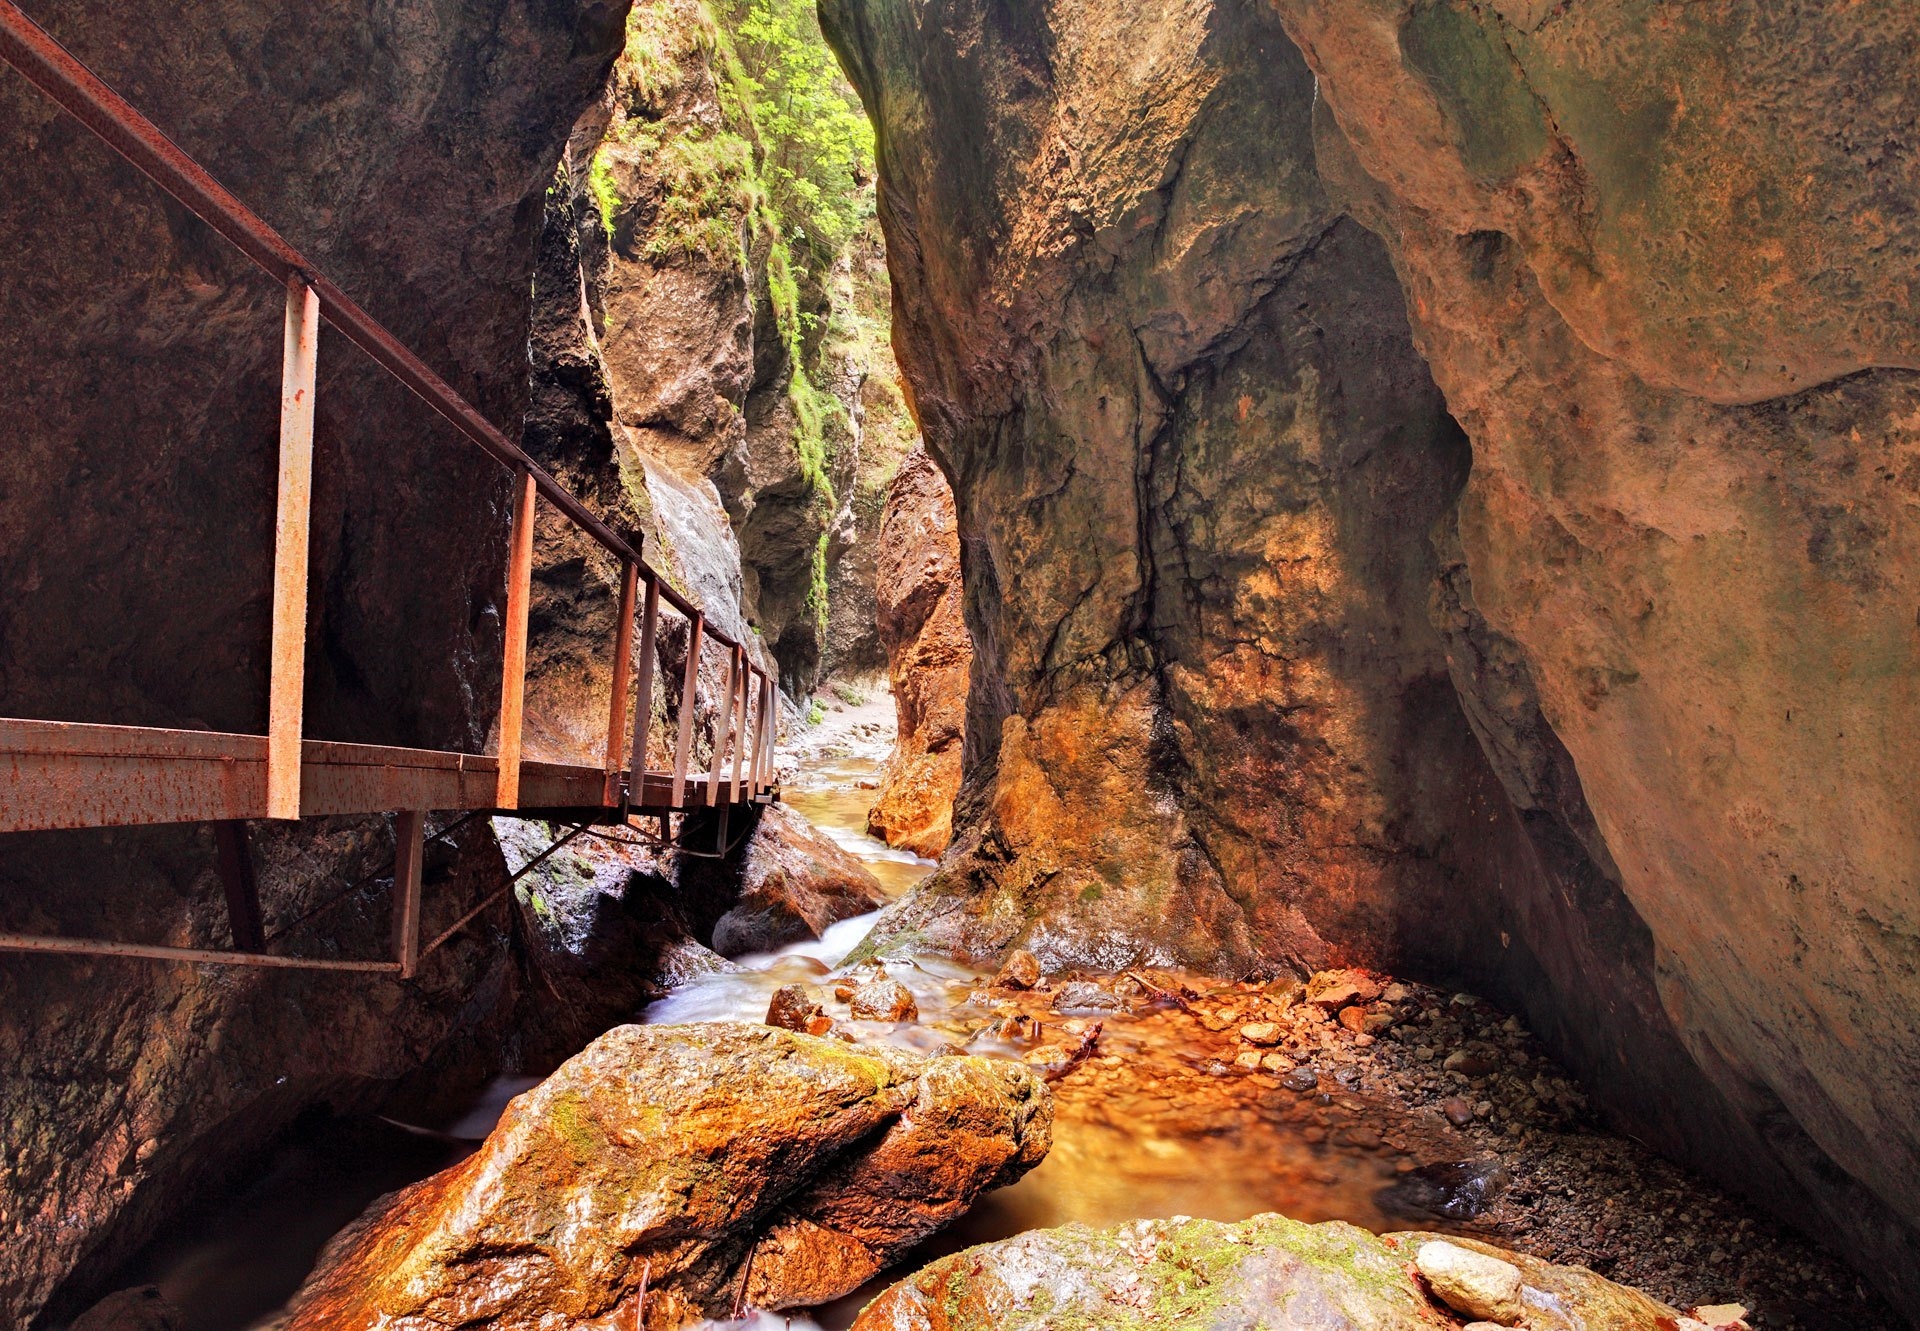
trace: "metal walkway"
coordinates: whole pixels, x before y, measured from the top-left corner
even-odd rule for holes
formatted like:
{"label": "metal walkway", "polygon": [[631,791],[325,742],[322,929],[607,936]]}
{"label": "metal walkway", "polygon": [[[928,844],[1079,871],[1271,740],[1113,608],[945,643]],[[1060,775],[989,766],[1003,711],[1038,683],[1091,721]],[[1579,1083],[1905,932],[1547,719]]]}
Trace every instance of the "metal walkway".
{"label": "metal walkway", "polygon": [[[262,735],[0,719],[0,832],[215,822],[237,951],[226,953],[91,940],[0,935],[0,950],[121,955],[194,962],[413,973],[419,958],[420,879],[426,811],[500,811],[584,825],[713,808],[727,810],[779,799],[772,758],[777,731],[778,688],[740,643],[707,625],[702,610],[665,583],[636,548],[614,532],[247,207],[11,2],[0,0],[0,58],[286,287],[267,734]],[[319,321],[323,319],[517,477],[510,541],[497,756],[318,741],[302,736],[309,522]],[[621,561],[623,572],[605,760],[599,768],[523,760],[522,737],[535,511],[544,500]],[[312,961],[266,954],[242,826],[246,820],[285,820],[343,814],[396,814],[394,960],[376,962]],[[672,768],[647,770],[647,739],[654,695],[655,649],[663,603],[690,621]],[[709,645],[726,653],[725,686],[717,700],[711,765],[704,773],[691,770],[701,651]]]}

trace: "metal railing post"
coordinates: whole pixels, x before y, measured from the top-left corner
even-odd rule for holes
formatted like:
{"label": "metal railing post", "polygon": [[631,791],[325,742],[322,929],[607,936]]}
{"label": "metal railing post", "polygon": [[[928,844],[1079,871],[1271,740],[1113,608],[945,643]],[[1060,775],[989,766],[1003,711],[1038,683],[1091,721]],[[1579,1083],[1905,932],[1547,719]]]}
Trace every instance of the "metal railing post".
{"label": "metal railing post", "polygon": [[651,728],[651,708],[656,661],[657,630],[659,606],[659,586],[657,578],[649,571],[646,576],[646,587],[640,639],[639,677],[636,692],[636,708],[632,730],[629,765],[630,775],[628,803],[643,802],[648,759],[648,738]]}
{"label": "metal railing post", "polygon": [[607,774],[604,803],[619,806],[624,800],[619,785],[627,738],[625,709],[632,672],[632,654],[639,568],[633,560],[623,560],[620,603],[609,704],[609,719],[603,766]]}
{"label": "metal railing post", "polygon": [[680,705],[679,723],[669,807],[676,809],[683,808],[686,780],[690,761],[694,714],[704,630],[704,613],[696,611],[690,621],[688,653]]}
{"label": "metal railing post", "polygon": [[395,815],[396,842],[392,923],[392,953],[402,979],[412,979],[416,974],[420,957],[420,935],[425,811],[403,811]]}
{"label": "metal railing post", "polygon": [[531,471],[523,469],[517,475],[509,557],[502,687],[499,716],[499,760],[495,806],[507,811],[518,807],[522,745],[529,610],[536,495],[535,479]]}
{"label": "metal railing post", "polygon": [[319,318],[319,298],[298,274],[287,281],[283,345],[283,368],[275,529],[275,551],[270,654],[267,768],[267,817],[296,821],[300,816],[305,638]]}
{"label": "metal railing post", "polygon": [[715,721],[712,760],[707,789],[707,803],[709,807],[717,807],[722,803],[721,790],[726,751],[732,733],[734,696],[737,690],[737,674],[740,662],[740,650],[736,647],[728,655],[726,682],[720,712]]}

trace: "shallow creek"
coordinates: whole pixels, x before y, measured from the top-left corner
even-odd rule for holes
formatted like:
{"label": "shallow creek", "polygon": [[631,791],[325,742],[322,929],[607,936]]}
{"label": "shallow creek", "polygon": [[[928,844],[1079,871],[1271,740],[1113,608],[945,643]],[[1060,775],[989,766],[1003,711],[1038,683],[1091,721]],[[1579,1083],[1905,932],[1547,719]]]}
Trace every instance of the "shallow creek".
{"label": "shallow creek", "polygon": [[[840,1331],[888,1281],[941,1254],[1034,1228],[1182,1215],[1233,1221],[1271,1210],[1304,1220],[1343,1219],[1373,1229],[1463,1229],[1558,1260],[1586,1263],[1680,1303],[1737,1295],[1760,1305],[1756,1326],[1888,1326],[1883,1313],[1850,1272],[1636,1146],[1592,1126],[1529,1035],[1478,1000],[1410,985],[1388,991],[1395,1029],[1380,1040],[1264,988],[1156,973],[1135,979],[1054,977],[1038,992],[993,986],[991,976],[941,958],[890,959],[883,969],[914,992],[920,1019],[900,1025],[853,1021],[832,994],[839,967],[873,921],[865,916],[833,926],[822,940],[739,961],[652,1004],[639,1018],[649,1023],[763,1019],[774,990],[795,981],[817,985],[849,1035],[929,1052],[947,1048],[1026,1062],[1056,1074],[1054,1142],[1049,1158],[1014,1186],[986,1195],[970,1213],[872,1285],[809,1315],[768,1314],[711,1327]],[[178,1220],[109,1286],[153,1283],[185,1314],[180,1331],[240,1331],[269,1325],[331,1236],[376,1197],[457,1162],[494,1126],[508,1099],[535,1083],[503,1077],[445,1119],[418,1128],[373,1118],[314,1119],[254,1177]],[[865,816],[888,737],[872,703],[831,718],[806,758],[807,784],[788,783],[787,801],[868,866],[897,895],[933,868],[865,835]],[[1441,1070],[1440,1053],[1472,1046],[1507,1071]],[[1247,1024],[1278,1018],[1285,1035],[1264,1052],[1242,1038]],[[1460,1180],[1474,1171],[1495,1170],[1491,1187]],[[1067,1070],[1069,1052],[1090,1042],[1091,1054]]]}

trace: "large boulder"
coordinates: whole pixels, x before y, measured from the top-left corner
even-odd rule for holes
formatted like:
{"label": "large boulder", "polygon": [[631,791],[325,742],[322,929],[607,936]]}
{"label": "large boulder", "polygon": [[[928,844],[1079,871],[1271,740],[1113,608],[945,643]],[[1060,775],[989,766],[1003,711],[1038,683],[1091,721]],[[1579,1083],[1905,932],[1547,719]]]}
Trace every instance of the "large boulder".
{"label": "large boulder", "polygon": [[972,1057],[927,1058],[893,1049],[862,1048],[758,1026],[714,1024],[679,1027],[622,1027],[603,1036],[538,1087],[515,1100],[483,1147],[462,1164],[384,1199],[332,1245],[291,1311],[290,1331],[342,1331],[391,1325],[546,1330],[608,1315],[617,1326],[669,1327],[730,1312],[737,1299],[769,1310],[816,1303],[846,1294],[967,1208],[980,1192],[1016,1180],[1044,1157],[1050,1143],[1051,1102],[1041,1083],[1023,1067]]}
{"label": "large boulder", "polygon": [[[678,861],[677,880],[687,901],[720,907],[707,935],[713,949],[725,957],[745,955],[817,938],[833,923],[878,909],[888,899],[880,882],[855,858],[794,811],[780,804],[732,817],[728,836],[738,839],[723,860],[683,854]],[[689,820],[682,838],[688,845],[703,849],[718,845],[718,828],[710,814]],[[741,817],[752,819],[749,831],[741,832]]]}
{"label": "large boulder", "polygon": [[897,741],[885,769],[880,792],[868,815],[869,831],[889,844],[936,859],[951,841],[953,806],[961,781],[967,691],[973,653],[964,618],[960,550],[952,490],[925,449],[915,449],[902,463],[889,488],[879,539],[877,605],[879,633],[886,647],[897,718]]}
{"label": "large boulder", "polygon": [[1455,1309],[1430,1295],[1412,1260],[1426,1247],[1446,1248],[1514,1274],[1529,1331],[1669,1331],[1681,1322],[1679,1311],[1578,1268],[1562,1267],[1469,1241],[1417,1234],[1375,1236],[1342,1221],[1308,1225],[1275,1214],[1232,1224],[1183,1218],[1140,1222],[1105,1232],[1078,1225],[1032,1232],[946,1257],[887,1290],[861,1313],[851,1331],[1047,1331],[1066,1326],[1097,1326],[1106,1331],[1174,1331],[1231,1327],[1246,1331],[1431,1331],[1453,1324]]}

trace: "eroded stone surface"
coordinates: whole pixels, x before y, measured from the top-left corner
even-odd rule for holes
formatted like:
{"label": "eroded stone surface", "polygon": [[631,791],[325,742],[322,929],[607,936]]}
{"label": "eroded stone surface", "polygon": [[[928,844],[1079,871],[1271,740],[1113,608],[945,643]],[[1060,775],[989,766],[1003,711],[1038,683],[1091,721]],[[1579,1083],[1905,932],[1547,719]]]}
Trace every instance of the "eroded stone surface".
{"label": "eroded stone surface", "polygon": [[929,454],[918,448],[904,461],[890,486],[879,538],[879,567],[876,582],[879,632],[887,650],[897,717],[897,740],[883,775],[881,791],[869,814],[869,831],[891,844],[936,859],[951,841],[953,806],[961,781],[967,691],[973,653],[964,618],[959,544],[951,489]]}
{"label": "eroded stone surface", "polygon": [[384,1200],[336,1240],[291,1311],[290,1331],[339,1331],[397,1324],[484,1325],[500,1331],[557,1327],[607,1315],[632,1326],[643,1277],[649,1282],[644,1324],[658,1329],[729,1312],[742,1285],[751,1304],[775,1310],[843,1295],[965,1208],[981,1190],[1013,1181],[1045,1157],[1051,1105],[1042,1084],[1023,1068],[966,1057],[928,1059],[893,1049],[861,1048],[764,1027],[718,1025],[619,1028],[600,1038],[540,1086],[515,1100],[480,1151],[461,1164]]}
{"label": "eroded stone surface", "polygon": [[[1115,1331],[1235,1327],[1255,1331],[1351,1328],[1357,1331],[1433,1331],[1453,1324],[1444,1307],[1435,1305],[1412,1273],[1411,1252],[1428,1235],[1379,1236],[1340,1222],[1310,1225],[1267,1214],[1237,1224],[1185,1219],[1140,1222],[1105,1232],[1077,1225],[1031,1232],[944,1258],[887,1290],[863,1311],[853,1331],[1050,1331],[1093,1326]],[[1534,1286],[1525,1324],[1540,1331],[1655,1331],[1679,1316],[1676,1310],[1585,1271],[1517,1257]],[[1491,1262],[1499,1250],[1475,1244],[1471,1256]]]}

